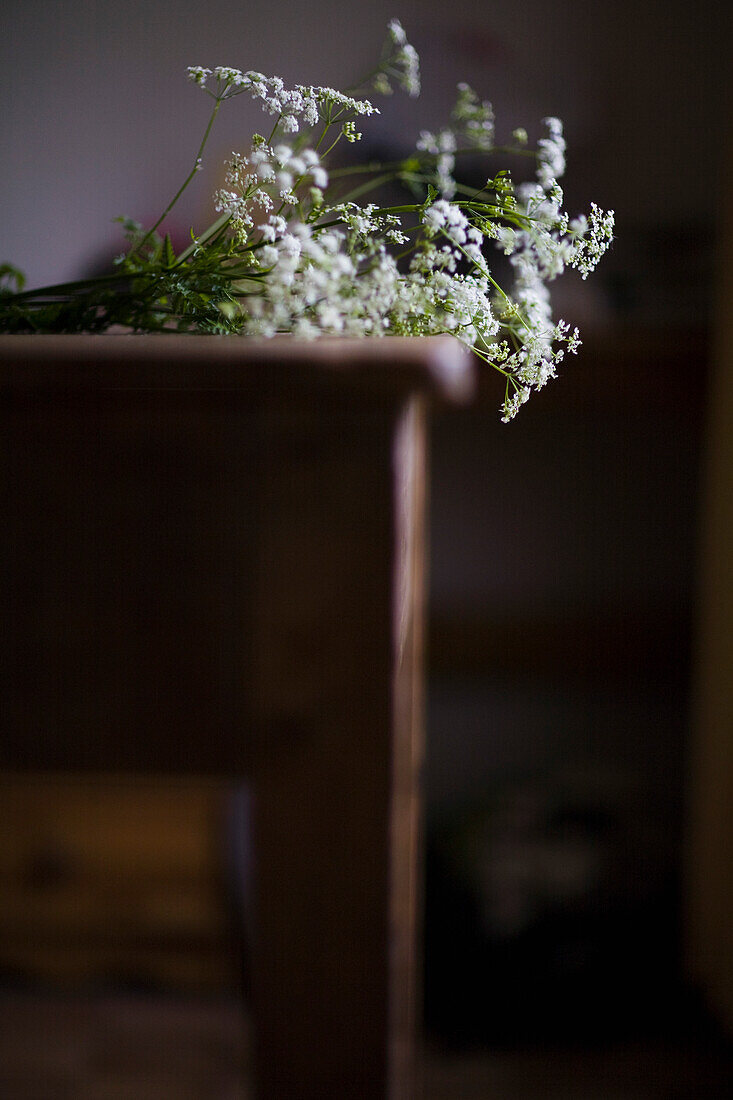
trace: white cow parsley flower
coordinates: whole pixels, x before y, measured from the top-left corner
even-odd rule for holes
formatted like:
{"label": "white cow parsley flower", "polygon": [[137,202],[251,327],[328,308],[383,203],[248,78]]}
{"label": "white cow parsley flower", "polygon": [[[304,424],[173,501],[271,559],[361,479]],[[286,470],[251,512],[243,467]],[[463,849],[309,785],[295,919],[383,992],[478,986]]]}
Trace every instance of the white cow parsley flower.
{"label": "white cow parsley flower", "polygon": [[[66,299],[54,286],[52,310],[44,293],[0,293],[0,323],[10,331],[42,331],[45,316],[67,326],[78,315],[96,330],[125,323],[134,331],[220,332],[265,337],[288,332],[306,340],[323,334],[370,337],[452,335],[504,378],[503,421],[511,420],[533,392],[555,377],[566,353],[575,353],[580,345],[578,330],[553,318],[550,287],[569,267],[587,279],[613,240],[614,216],[592,203],[589,213],[570,218],[564,207],[565,140],[559,119],[546,117],[546,132],[532,152],[525,128],[515,128],[509,145],[497,136],[493,108],[467,84],[460,83],[446,124],[420,131],[413,150],[390,163],[328,162],[330,152],[340,141],[345,151],[362,136],[356,128],[378,121],[372,93],[389,94],[397,87],[414,96],[420,91],[419,59],[399,20],[390,21],[380,63],[363,82],[346,92],[324,85],[288,84],[280,76],[226,66],[189,66],[187,77],[215,102],[189,176],[156,223],[147,231],[128,219],[123,221],[130,248],[115,261],[121,279],[71,285]],[[212,122],[224,102],[244,93],[258,103],[267,117],[266,137],[254,134],[244,151],[233,151],[213,199],[218,219],[177,254],[169,237],[156,232],[182,192],[199,175]],[[510,166],[522,168],[534,156],[535,178],[514,186]],[[497,274],[508,268],[512,278],[502,287]],[[484,163],[483,177],[475,182],[476,166]],[[511,158],[499,171],[496,156]]]}

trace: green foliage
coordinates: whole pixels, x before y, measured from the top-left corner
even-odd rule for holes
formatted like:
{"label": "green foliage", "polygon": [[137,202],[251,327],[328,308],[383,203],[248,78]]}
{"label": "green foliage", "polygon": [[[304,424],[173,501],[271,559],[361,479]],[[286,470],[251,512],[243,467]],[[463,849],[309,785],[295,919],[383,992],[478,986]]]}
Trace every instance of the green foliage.
{"label": "green foliage", "polygon": [[[552,378],[565,353],[579,347],[578,331],[552,319],[547,284],[571,266],[587,277],[612,240],[613,214],[592,206],[590,214],[571,220],[562,209],[563,193],[557,181],[565,166],[562,125],[555,117],[543,120],[549,133],[530,151],[525,130],[515,130],[513,146],[497,145],[493,109],[462,83],[448,125],[434,132],[422,131],[412,154],[392,163],[347,164],[332,169],[327,158],[340,140],[353,145],[362,136],[355,126],[378,112],[371,102],[327,87],[286,86],[281,78],[229,68],[191,66],[188,77],[215,103],[192,166],[179,189],[150,229],[127,217],[116,218],[127,244],[108,275],[27,291],[23,274],[10,264],[0,265],[0,331],[11,333],[100,333],[112,329],[138,333],[242,334],[268,337],[285,331],[307,339],[328,332],[355,336],[452,334],[505,378],[504,420],[511,418],[529,395]],[[158,229],[201,168],[204,150],[222,102],[248,92],[274,120],[268,138],[254,134],[246,151],[233,153],[226,167],[225,185],[213,197],[220,216],[177,255],[169,234]],[[380,65],[356,86],[369,93],[389,94],[395,84],[414,96],[420,88],[418,57],[397,20],[391,21]],[[537,180],[516,186],[508,169],[494,170],[497,154],[531,162]],[[486,252],[498,246],[514,271],[514,285],[508,294],[493,277]],[[478,190],[462,182],[459,157],[484,158],[491,167]],[[402,188],[406,201],[382,205],[385,186]]]}

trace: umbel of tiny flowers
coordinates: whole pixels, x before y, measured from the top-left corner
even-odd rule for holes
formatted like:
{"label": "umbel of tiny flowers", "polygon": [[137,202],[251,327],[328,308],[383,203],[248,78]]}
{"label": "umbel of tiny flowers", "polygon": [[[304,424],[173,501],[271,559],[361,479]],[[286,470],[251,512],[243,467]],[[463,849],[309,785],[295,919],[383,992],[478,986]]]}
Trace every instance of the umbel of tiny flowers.
{"label": "umbel of tiny flowers", "polygon": [[[188,68],[189,79],[212,100],[212,111],[188,175],[156,221],[147,231],[129,219],[120,219],[129,244],[110,275],[33,291],[24,290],[20,273],[10,265],[0,266],[0,331],[103,331],[116,324],[137,332],[198,332],[270,337],[283,332],[309,339],[326,333],[359,336],[451,334],[505,379],[501,418],[508,422],[532,393],[553,378],[564,355],[580,347],[578,330],[552,316],[548,285],[569,267],[588,277],[613,238],[613,215],[592,204],[589,214],[571,219],[564,209],[560,179],[565,169],[565,144],[559,119],[545,118],[546,135],[530,151],[526,131],[515,130],[509,143],[497,143],[493,108],[466,84],[459,84],[455,103],[444,127],[418,134],[413,154],[389,164],[355,163],[332,167],[330,157],[336,145],[358,143],[362,127],[380,113],[371,98],[401,89],[414,97],[420,90],[419,60],[400,23],[392,19],[378,65],[350,89],[286,83],[282,78],[225,66]],[[223,103],[241,94],[256,100],[267,118],[267,137],[258,134],[228,159],[224,184],[213,196],[217,218],[179,254],[157,230],[199,172],[212,126]],[[486,165],[483,186],[470,188],[462,180],[461,159],[480,156]],[[498,157],[533,163],[535,180],[516,185]],[[498,283],[488,256],[497,249],[506,255],[514,278],[506,288]],[[405,202],[385,204],[379,198],[385,183],[404,185]]]}

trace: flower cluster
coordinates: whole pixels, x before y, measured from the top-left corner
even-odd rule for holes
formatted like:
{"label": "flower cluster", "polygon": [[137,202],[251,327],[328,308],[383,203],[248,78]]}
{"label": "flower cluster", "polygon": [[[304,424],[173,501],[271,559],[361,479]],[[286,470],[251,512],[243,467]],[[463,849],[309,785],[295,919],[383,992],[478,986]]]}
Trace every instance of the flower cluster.
{"label": "flower cluster", "polygon": [[[555,376],[559,362],[579,347],[578,330],[552,317],[549,284],[570,266],[585,280],[613,240],[613,214],[592,205],[589,214],[569,219],[559,181],[565,169],[565,140],[559,119],[545,118],[546,134],[531,152],[525,129],[516,129],[509,144],[497,145],[493,107],[462,83],[446,126],[419,134],[413,154],[391,164],[333,164],[327,159],[338,142],[354,143],[361,137],[356,124],[379,113],[367,95],[391,93],[395,86],[417,96],[420,86],[419,59],[398,20],[391,21],[379,66],[348,93],[325,86],[286,85],[281,77],[227,67],[189,66],[188,77],[214,100],[212,115],[189,177],[153,227],[146,232],[127,219],[130,247],[118,260],[119,277],[39,292],[0,290],[0,328],[16,331],[98,331],[114,323],[145,331],[223,332],[265,337],[287,332],[306,339],[325,333],[358,336],[451,334],[504,377],[503,420],[510,420],[529,396]],[[273,122],[268,138],[254,135],[247,149],[231,153],[223,185],[213,196],[218,219],[179,254],[156,230],[199,169],[210,128],[222,103],[241,93],[254,98]],[[510,173],[491,164],[499,152],[524,164],[534,158],[534,179],[515,186]],[[462,160],[466,155],[492,165],[478,191],[463,180]],[[514,281],[503,288],[493,273],[489,256],[496,248],[507,257]],[[391,184],[392,201],[380,202],[381,186]],[[394,185],[405,187],[405,201],[394,204]]]}
{"label": "flower cluster", "polygon": [[590,219],[581,216],[570,223],[570,228],[577,241],[570,264],[579,271],[583,280],[592,272],[612,241],[614,225],[613,211],[604,212],[595,203],[591,203]]}
{"label": "flower cluster", "polygon": [[398,20],[392,19],[388,26],[388,35],[380,67],[374,78],[373,84],[374,90],[383,95],[389,95],[393,91],[390,78],[394,79],[399,87],[414,98],[421,93],[419,58],[416,50],[407,40],[405,32]]}
{"label": "flower cluster", "polygon": [[226,166],[225,187],[215,192],[215,210],[228,214],[231,228],[245,246],[254,226],[253,211],[256,207],[270,212],[276,204],[294,206],[299,202],[296,191],[306,179],[311,183],[310,193],[312,202],[323,203],[322,189],[329,183],[327,173],[314,150],[306,147],[296,154],[291,146],[281,143],[272,147],[261,139],[252,148],[247,156],[234,151]]}
{"label": "flower cluster", "polygon": [[[366,99],[356,99],[330,87],[298,85],[291,89],[286,88],[284,81],[278,76],[268,77],[256,71],[243,72],[238,69],[220,66],[212,70],[199,66],[189,66],[188,73],[191,80],[219,102],[247,92],[253,99],[260,101],[264,112],[277,118],[279,126],[284,133],[297,133],[302,126],[313,127],[323,118],[331,119],[344,113],[369,116],[379,111]],[[216,87],[209,86],[209,78],[213,78]]]}
{"label": "flower cluster", "polygon": [[488,101],[481,101],[471,87],[463,82],[458,85],[456,102],[452,111],[450,124],[436,133],[422,130],[417,145],[417,150],[432,155],[435,159],[435,169],[434,184],[442,196],[449,199],[455,196],[457,185],[454,175],[457,150],[489,153],[493,150],[495,133],[493,108]]}

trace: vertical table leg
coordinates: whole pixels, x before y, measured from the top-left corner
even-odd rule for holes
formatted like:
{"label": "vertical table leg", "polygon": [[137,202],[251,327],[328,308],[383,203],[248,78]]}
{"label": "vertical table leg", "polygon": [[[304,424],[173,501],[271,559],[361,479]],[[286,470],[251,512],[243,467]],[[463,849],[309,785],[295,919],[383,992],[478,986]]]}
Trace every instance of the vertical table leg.
{"label": "vertical table leg", "polygon": [[421,748],[421,692],[420,661],[424,460],[424,427],[421,404],[414,400],[395,410],[317,436],[305,424],[299,447],[291,426],[288,454],[274,448],[261,511],[260,607],[255,616],[255,705],[272,740],[262,745],[254,773],[255,929],[252,964],[257,1100],[378,1100],[414,1100],[413,1035],[415,1020],[415,943],[418,891],[418,772]]}

